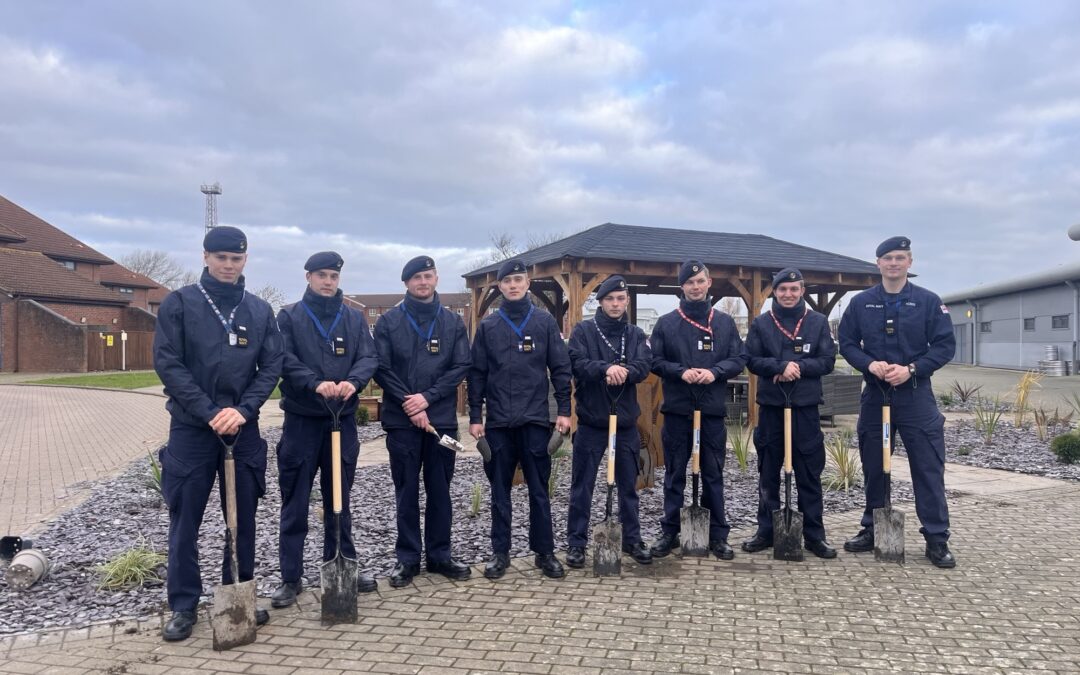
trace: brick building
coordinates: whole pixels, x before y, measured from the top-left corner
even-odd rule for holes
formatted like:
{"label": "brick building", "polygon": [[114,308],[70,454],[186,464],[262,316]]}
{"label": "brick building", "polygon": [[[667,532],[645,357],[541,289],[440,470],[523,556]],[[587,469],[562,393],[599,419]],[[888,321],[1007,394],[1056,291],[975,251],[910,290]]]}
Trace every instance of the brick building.
{"label": "brick building", "polygon": [[[404,296],[404,292],[389,294],[353,294],[344,296],[350,305],[362,311],[372,329],[380,316],[401,302]],[[470,312],[468,311],[469,293],[440,293],[439,298],[442,306],[462,317],[468,330]]]}
{"label": "brick building", "polygon": [[[60,372],[97,370],[122,361],[130,368],[147,367],[149,335],[154,330],[156,308],[168,291],[151,280],[128,269],[0,195],[0,372]],[[129,344],[121,344],[121,331],[129,334]],[[112,352],[123,350],[122,358]]]}

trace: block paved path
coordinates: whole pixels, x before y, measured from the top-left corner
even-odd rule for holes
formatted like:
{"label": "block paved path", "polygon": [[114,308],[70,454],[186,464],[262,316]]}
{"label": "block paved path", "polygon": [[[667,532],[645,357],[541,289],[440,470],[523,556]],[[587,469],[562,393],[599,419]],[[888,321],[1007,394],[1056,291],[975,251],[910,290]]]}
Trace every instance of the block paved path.
{"label": "block paved path", "polygon": [[0,535],[30,535],[36,527],[58,513],[76,505],[86,493],[80,484],[106,476],[123,468],[134,459],[159,446],[167,437],[169,423],[163,397],[122,391],[27,385],[0,385],[0,479]]}
{"label": "block paved path", "polygon": [[[395,591],[382,582],[378,593],[360,596],[360,624],[321,627],[316,594],[306,590],[298,607],[276,611],[255,644],[220,654],[213,651],[205,612],[192,639],[173,645],[159,641],[160,618],[0,639],[0,659],[7,673],[170,673],[248,672],[263,675],[314,673],[443,673],[490,672],[587,674],[605,672],[727,673],[740,672],[924,672],[953,673],[1080,672],[1080,485],[1052,480],[1028,491],[967,496],[952,501],[954,544],[960,566],[951,572],[933,568],[924,558],[913,506],[906,503],[908,565],[876,563],[872,554],[843,554],[834,561],[775,562],[769,553],[739,554],[733,562],[672,557],[644,569],[625,562],[622,578],[594,578],[586,571],[572,571],[565,580],[542,579],[527,559],[518,559],[505,579],[491,583],[476,568],[470,581],[452,582],[421,575],[412,586]],[[855,531],[859,514],[851,511],[826,518],[835,544]],[[733,542],[749,532],[733,532]]]}

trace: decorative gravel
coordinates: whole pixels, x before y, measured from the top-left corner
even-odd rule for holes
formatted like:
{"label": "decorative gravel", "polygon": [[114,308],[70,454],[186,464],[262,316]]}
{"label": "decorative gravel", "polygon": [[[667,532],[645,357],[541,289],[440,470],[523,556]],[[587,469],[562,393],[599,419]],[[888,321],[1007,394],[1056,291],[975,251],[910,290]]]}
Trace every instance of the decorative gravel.
{"label": "decorative gravel", "polygon": [[1050,441],[1056,436],[1069,431],[1071,427],[1067,425],[1055,425],[1050,428],[1047,441],[1040,441],[1033,427],[1017,428],[1012,422],[1002,419],[995,431],[990,445],[984,443],[985,436],[982,432],[976,431],[974,422],[965,420],[946,425],[945,431],[946,449],[946,461],[985,468],[1000,469],[1060,479],[1080,480],[1080,464],[1062,464],[1050,449]]}
{"label": "decorative gravel", "polygon": [[[100,590],[96,567],[140,542],[163,553],[167,545],[168,514],[158,494],[149,485],[149,460],[135,460],[121,475],[93,483],[93,495],[84,503],[60,516],[34,537],[35,545],[47,555],[52,566],[45,578],[23,593],[10,590],[0,570],[0,634],[10,634],[50,627],[81,626],[102,621],[151,615],[165,610],[163,581],[157,580],[123,591]],[[358,557],[363,570],[382,578],[388,575],[395,563],[393,550],[396,534],[393,486],[387,465],[359,469],[352,494]],[[458,458],[451,494],[454,507],[453,556],[469,565],[483,562],[490,556],[490,514],[487,484],[479,457]],[[271,449],[267,474],[267,493],[257,512],[256,574],[260,596],[269,596],[279,583],[277,534],[280,503],[274,454]],[[725,480],[728,519],[734,528],[754,523],[757,505],[757,469],[752,455],[747,471],[740,471],[732,454],[728,456]],[[200,561],[206,602],[212,587],[218,581],[224,532],[217,492],[213,490],[200,535]],[[641,492],[640,516],[644,541],[650,542],[658,536],[662,504],[662,470],[656,471],[656,488]],[[553,504],[557,552],[565,551],[565,529],[570,478],[570,457],[561,458]],[[305,587],[318,587],[322,529],[317,498],[312,504],[311,527],[305,551]],[[528,555],[527,493],[523,485],[513,488],[514,516],[511,556]],[[857,487],[848,492],[825,492],[826,513],[863,507],[862,491]],[[600,472],[593,510],[594,523],[603,517],[605,486]],[[479,485],[483,494],[476,518],[469,515],[473,485]],[[896,483],[893,497],[899,501],[912,499],[910,484]],[[280,434],[280,427],[262,431],[272,450]],[[375,425],[361,429],[361,441],[383,435]],[[850,533],[834,533],[833,540]]]}

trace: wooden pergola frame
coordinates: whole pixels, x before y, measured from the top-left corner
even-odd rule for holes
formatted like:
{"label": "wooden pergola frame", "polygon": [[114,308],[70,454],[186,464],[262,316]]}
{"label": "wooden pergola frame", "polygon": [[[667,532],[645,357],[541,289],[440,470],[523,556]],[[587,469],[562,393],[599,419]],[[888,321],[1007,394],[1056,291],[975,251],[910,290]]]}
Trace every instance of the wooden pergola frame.
{"label": "wooden pergola frame", "polygon": [[[677,295],[681,290],[677,280],[680,262],[664,262],[594,258],[564,257],[558,259],[542,261],[527,266],[533,293],[553,315],[567,334],[583,319],[582,308],[588,298],[605,279],[614,274],[623,275],[629,288],[631,322],[637,322],[637,295]],[[765,301],[771,294],[771,278],[777,269],[739,265],[726,265],[706,262],[713,282],[711,292],[714,303],[725,297],[737,297],[745,302],[751,320],[760,314]],[[811,308],[828,316],[846,292],[861,290],[879,282],[878,275],[823,271],[801,268],[807,288],[805,299]],[[465,275],[470,297],[470,330],[473,334],[480,321],[499,296],[495,269]],[[756,380],[750,377],[748,399],[751,404],[756,397]],[[756,406],[748,405],[751,424],[756,423]]]}

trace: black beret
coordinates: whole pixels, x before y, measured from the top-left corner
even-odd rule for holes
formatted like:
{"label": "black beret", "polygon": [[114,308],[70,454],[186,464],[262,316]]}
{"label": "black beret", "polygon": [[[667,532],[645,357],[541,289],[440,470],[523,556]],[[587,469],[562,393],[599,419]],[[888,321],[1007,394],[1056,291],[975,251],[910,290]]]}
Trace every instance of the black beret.
{"label": "black beret", "polygon": [[883,256],[887,253],[895,250],[910,251],[910,239],[903,236],[895,236],[885,240],[876,248],[876,257],[879,258]]}
{"label": "black beret", "polygon": [[339,254],[333,251],[325,251],[316,253],[309,257],[304,267],[305,270],[311,272],[324,269],[331,269],[336,271],[340,271],[343,265],[343,260]]}
{"label": "black beret", "polygon": [[774,290],[782,283],[798,281],[803,281],[803,276],[798,268],[785,268],[776,274],[773,278],[772,283],[772,287]]}
{"label": "black beret", "polygon": [[597,300],[601,300],[607,295],[616,291],[627,291],[627,285],[624,278],[619,275],[613,275],[609,277],[597,287],[596,296]]}
{"label": "black beret", "polygon": [[680,269],[678,277],[678,283],[681,285],[687,281],[690,278],[707,269],[705,265],[701,261],[692,259],[684,262]]}
{"label": "black beret", "polygon": [[500,281],[505,277],[512,274],[523,274],[527,273],[525,264],[519,259],[514,258],[506,261],[501,264],[497,273],[497,280]]}
{"label": "black beret", "polygon": [[240,229],[230,226],[214,226],[205,236],[203,242],[203,249],[207,252],[222,252],[245,253],[247,248],[247,241],[246,236]]}
{"label": "black beret", "polygon": [[430,256],[418,256],[408,261],[402,269],[401,278],[402,282],[407,281],[416,274],[423,271],[435,269],[435,262]]}

